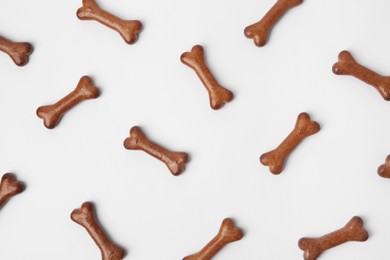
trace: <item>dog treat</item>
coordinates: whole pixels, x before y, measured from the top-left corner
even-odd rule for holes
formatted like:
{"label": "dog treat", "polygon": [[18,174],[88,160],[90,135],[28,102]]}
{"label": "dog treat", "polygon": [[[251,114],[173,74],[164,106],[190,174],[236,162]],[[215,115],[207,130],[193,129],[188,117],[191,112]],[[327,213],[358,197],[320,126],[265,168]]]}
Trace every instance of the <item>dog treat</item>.
{"label": "dog treat", "polygon": [[0,51],[1,51],[9,55],[16,65],[21,66],[23,66],[27,64],[29,59],[29,55],[32,53],[33,49],[32,45],[30,43],[26,42],[13,42],[1,36],[0,37]]}
{"label": "dog treat", "polygon": [[83,0],[83,6],[77,10],[77,17],[82,20],[94,20],[118,32],[122,37],[126,43],[131,44],[136,43],[138,36],[142,29],[142,23],[137,20],[123,20],[104,10],[100,8],[97,4],[95,0]]}
{"label": "dog treat", "polygon": [[388,155],[385,160],[385,163],[382,165],[378,167],[377,173],[382,177],[386,178],[390,178],[390,155]]}
{"label": "dog treat", "polygon": [[386,77],[379,74],[363,66],[356,62],[356,61],[353,57],[350,52],[345,50],[339,53],[338,62],[334,64],[332,69],[335,74],[340,75],[350,75],[355,77],[374,87],[382,96],[385,100],[390,101],[390,77]]}
{"label": "dog treat", "polygon": [[102,260],[120,260],[124,258],[125,254],[125,250],[118,245],[111,241],[101,226],[96,216],[94,208],[92,202],[84,202],[80,209],[76,209],[72,211],[71,215],[71,219],[75,222],[84,227],[100,249],[102,257]]}
{"label": "dog treat", "polygon": [[2,177],[0,185],[0,209],[5,205],[10,198],[20,193],[25,189],[25,185],[21,182],[16,179],[14,175],[10,173],[5,173]]}
{"label": "dog treat", "polygon": [[210,105],[215,110],[219,109],[226,103],[230,102],[233,98],[233,93],[219,84],[209,69],[205,62],[204,56],[204,52],[203,47],[199,45],[195,45],[190,52],[186,52],[181,55],[181,62],[193,69],[196,73],[207,90],[209,95]]}
{"label": "dog treat", "polygon": [[130,137],[126,138],[124,142],[124,148],[131,150],[142,150],[147,153],[165,163],[173,175],[177,176],[183,172],[185,167],[189,160],[187,153],[181,152],[176,152],[170,151],[156,143],[148,139],[139,126],[135,126],[130,129]]}
{"label": "dog treat", "polygon": [[223,221],[219,231],[217,235],[201,250],[197,253],[189,256],[184,257],[183,260],[209,260],[217,254],[223,247],[232,242],[238,241],[243,238],[243,233],[241,229],[235,226],[233,221],[229,218],[223,219]]}
{"label": "dog treat", "polygon": [[293,130],[287,137],[276,149],[261,155],[260,160],[261,163],[266,166],[269,166],[271,173],[275,174],[279,174],[282,172],[285,162],[290,154],[301,141],[307,137],[316,133],[320,131],[320,125],[316,122],[311,120],[309,114],[305,113],[299,113],[295,126]]}
{"label": "dog treat", "polygon": [[367,232],[363,227],[363,220],[359,217],[355,216],[342,228],[338,230],[318,238],[301,238],[298,243],[300,249],[304,250],[304,260],[314,260],[318,258],[323,252],[329,249],[347,242],[353,241],[357,241],[362,242],[367,240],[369,236]]}
{"label": "dog treat", "polygon": [[301,4],[304,0],[278,0],[274,5],[266,14],[260,21],[245,28],[244,33],[247,38],[253,39],[256,46],[260,47],[265,45],[267,41],[270,32],[273,27],[276,23],[288,10]]}
{"label": "dog treat", "polygon": [[93,83],[92,79],[88,76],[83,76],[80,80],[76,88],[69,94],[57,102],[51,105],[43,106],[39,107],[36,112],[38,117],[44,120],[44,124],[47,129],[52,129],[58,124],[62,117],[65,113],[76,105],[85,100],[97,98],[99,95],[99,90]]}

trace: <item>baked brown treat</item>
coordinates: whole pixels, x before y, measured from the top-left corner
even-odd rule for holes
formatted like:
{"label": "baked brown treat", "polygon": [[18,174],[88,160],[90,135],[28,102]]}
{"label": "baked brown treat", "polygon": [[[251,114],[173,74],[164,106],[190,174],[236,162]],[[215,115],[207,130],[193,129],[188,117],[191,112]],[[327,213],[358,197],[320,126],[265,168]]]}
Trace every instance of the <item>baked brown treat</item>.
{"label": "baked brown treat", "polygon": [[205,62],[204,53],[203,47],[199,45],[195,45],[190,52],[186,52],[181,55],[181,62],[193,69],[196,73],[207,90],[209,95],[210,105],[215,110],[219,109],[226,103],[232,101],[233,97],[233,93],[229,90],[221,86],[217,81],[214,76],[209,69]]}
{"label": "baked brown treat", "polygon": [[148,139],[140,127],[135,126],[130,129],[130,137],[126,138],[124,142],[124,148],[131,150],[142,150],[147,153],[161,161],[164,162],[172,174],[176,176],[180,174],[184,171],[185,167],[189,160],[188,154],[183,152],[175,152],[171,151]]}
{"label": "baked brown treat", "polygon": [[9,57],[13,60],[15,64],[19,66],[23,66],[27,64],[29,59],[29,57],[33,51],[33,48],[31,44],[27,42],[13,42],[1,36],[0,37],[0,51],[1,51],[9,55]]}
{"label": "baked brown treat", "polygon": [[102,260],[120,260],[124,258],[125,254],[125,250],[118,245],[113,242],[107,235],[101,226],[96,216],[94,208],[92,202],[84,202],[81,207],[81,208],[73,210],[71,214],[71,219],[75,222],[84,227],[100,249],[102,257]]}
{"label": "baked brown treat", "polygon": [[332,70],[337,75],[350,75],[355,77],[374,87],[382,96],[385,100],[390,101],[390,77],[383,76],[367,68],[356,62],[356,61],[353,57],[350,52],[345,50],[339,53],[338,62],[334,64]]}
{"label": "baked brown treat", "polygon": [[307,137],[316,133],[320,131],[320,125],[316,122],[311,120],[310,115],[304,112],[299,114],[294,128],[293,130],[286,138],[276,149],[266,153],[262,154],[260,158],[260,162],[264,165],[269,167],[271,173],[276,174],[280,174],[284,167],[285,162],[290,154],[296,147],[299,143]]}
{"label": "baked brown treat", "polygon": [[358,241],[362,242],[367,240],[369,236],[367,232],[363,226],[363,220],[359,217],[355,216],[342,228],[338,230],[318,238],[301,238],[298,243],[300,249],[304,250],[304,260],[314,260],[318,258],[323,252],[329,249],[347,242],[354,241]]}
{"label": "baked brown treat", "polygon": [[10,173],[5,173],[2,177],[0,185],[0,209],[5,205],[10,198],[24,191],[25,187],[25,186],[22,182],[18,181],[14,175]]}
{"label": "baked brown treat", "polygon": [[253,24],[245,28],[244,33],[246,37],[253,40],[256,46],[260,47],[265,45],[267,41],[270,32],[276,23],[288,10],[301,4],[304,0],[278,0],[274,5],[259,22]]}
{"label": "baked brown treat", "polygon": [[382,177],[386,178],[390,178],[390,155],[388,155],[385,160],[385,163],[378,167],[377,173]]}
{"label": "baked brown treat", "polygon": [[142,30],[142,23],[137,20],[123,20],[104,10],[100,8],[97,4],[95,0],[83,0],[83,6],[77,10],[77,17],[81,20],[94,20],[118,32],[125,41],[126,43],[131,44],[135,43],[138,39],[138,35]]}
{"label": "baked brown treat", "polygon": [[57,102],[51,105],[42,106],[37,109],[36,113],[38,117],[44,120],[44,124],[47,129],[52,129],[58,124],[62,117],[65,113],[76,105],[85,100],[97,98],[99,95],[99,90],[93,83],[92,79],[88,76],[83,76],[80,80],[76,88],[69,94]]}
{"label": "baked brown treat", "polygon": [[184,257],[183,260],[209,260],[217,254],[222,248],[228,244],[242,239],[243,233],[240,228],[236,227],[232,219],[226,217],[223,221],[219,231],[217,235],[201,250],[197,253],[189,256]]}

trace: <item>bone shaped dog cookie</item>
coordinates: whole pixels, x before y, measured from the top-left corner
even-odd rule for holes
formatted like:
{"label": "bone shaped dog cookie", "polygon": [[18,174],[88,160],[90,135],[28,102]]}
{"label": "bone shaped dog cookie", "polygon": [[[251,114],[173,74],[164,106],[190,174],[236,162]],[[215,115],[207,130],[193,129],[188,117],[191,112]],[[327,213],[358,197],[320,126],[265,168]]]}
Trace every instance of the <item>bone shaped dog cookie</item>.
{"label": "bone shaped dog cookie", "polygon": [[96,98],[99,96],[99,90],[93,83],[92,79],[88,76],[83,76],[80,80],[76,88],[69,94],[57,102],[52,105],[48,105],[39,107],[36,112],[37,116],[43,119],[45,127],[49,129],[53,129],[59,122],[64,114],[73,107],[83,101]]}
{"label": "bone shaped dog cookie", "polygon": [[77,10],[77,17],[82,20],[94,20],[118,32],[125,41],[126,43],[131,44],[136,43],[138,36],[142,29],[142,23],[137,20],[123,20],[104,10],[100,8],[97,4],[95,0],[83,0],[83,6]]}
{"label": "bone shaped dog cookie", "polygon": [[177,176],[183,172],[185,167],[189,160],[188,154],[183,152],[175,152],[171,151],[148,139],[139,126],[135,126],[130,129],[130,137],[126,138],[124,142],[124,148],[131,150],[142,150],[154,157],[165,163],[173,175]]}
{"label": "bone shaped dog cookie", "polygon": [[382,177],[386,178],[390,178],[390,155],[388,155],[385,160],[385,163],[378,167],[377,173]]}
{"label": "bone shaped dog cookie", "polygon": [[270,171],[274,174],[280,174],[283,169],[285,162],[290,154],[301,141],[307,137],[316,133],[320,131],[320,125],[316,122],[311,120],[309,114],[304,112],[299,114],[294,128],[293,130],[287,137],[276,149],[261,155],[260,160],[261,163],[266,166],[269,166]]}
{"label": "bone shaped dog cookie", "polygon": [[195,45],[190,52],[186,52],[181,55],[181,62],[193,69],[196,73],[207,90],[209,95],[210,105],[215,110],[219,109],[226,103],[230,102],[233,98],[233,93],[219,84],[205,62],[204,53],[203,47],[199,45]]}
{"label": "bone shaped dog cookie", "polygon": [[217,235],[202,249],[198,253],[188,256],[184,257],[183,260],[209,260],[217,254],[222,248],[228,244],[239,240],[243,238],[243,233],[240,228],[236,227],[232,219],[226,217],[223,221],[219,231]]}
{"label": "bone shaped dog cookie", "polygon": [[14,175],[9,173],[5,173],[2,177],[0,185],[0,209],[5,205],[10,198],[20,193],[25,189],[25,185],[21,182],[17,180],[16,179]]}
{"label": "bone shaped dog cookie", "polygon": [[1,36],[0,37],[0,51],[1,51],[9,55],[16,65],[20,66],[24,66],[28,63],[29,57],[33,50],[33,48],[31,44],[27,42],[13,42]]}
{"label": "bone shaped dog cookie", "polygon": [[339,53],[338,62],[334,64],[332,69],[335,74],[340,75],[350,75],[355,77],[374,87],[382,96],[385,100],[390,101],[390,77],[383,76],[367,68],[356,62],[356,61],[353,57],[350,52],[345,50]]}
{"label": "bone shaped dog cookie", "polygon": [[270,32],[273,27],[276,23],[288,10],[301,4],[304,0],[278,0],[275,4],[266,14],[260,21],[249,26],[245,28],[244,33],[247,38],[253,39],[256,46],[260,47],[265,45],[267,41]]}
{"label": "bone shaped dog cookie", "polygon": [[125,250],[111,241],[101,226],[96,216],[94,208],[92,202],[84,202],[80,209],[75,209],[71,214],[71,219],[75,222],[84,227],[100,249],[102,257],[102,260],[120,260],[124,258],[125,254]]}
{"label": "bone shaped dog cookie", "polygon": [[301,238],[298,243],[300,249],[304,250],[304,260],[314,260],[318,258],[323,252],[329,249],[347,242],[353,241],[357,241],[362,242],[367,240],[369,236],[367,232],[363,227],[363,221],[360,217],[354,216],[344,227],[340,229],[328,234],[318,238]]}

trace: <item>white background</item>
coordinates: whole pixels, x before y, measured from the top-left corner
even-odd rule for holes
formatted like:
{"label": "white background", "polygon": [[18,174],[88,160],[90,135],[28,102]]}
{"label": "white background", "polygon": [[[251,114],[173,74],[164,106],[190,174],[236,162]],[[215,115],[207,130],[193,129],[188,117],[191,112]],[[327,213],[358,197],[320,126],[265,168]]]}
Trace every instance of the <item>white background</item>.
{"label": "white background", "polygon": [[[371,236],[366,243],[349,243],[326,252],[320,259],[389,259],[390,223],[390,181],[377,176],[376,170],[390,151],[390,103],[383,100],[375,89],[351,77],[333,75],[331,68],[341,50],[349,49],[358,61],[384,75],[390,74],[390,2],[386,0],[309,0],[288,12],[275,27],[265,47],[259,48],[243,35],[244,28],[260,19],[274,4],[274,0],[226,1],[222,0],[98,1],[100,6],[124,19],[140,19],[144,25],[139,41],[133,45],[127,45],[117,33],[95,22],[77,20],[76,13],[82,1],[21,0],[15,1],[0,0],[0,34],[15,41],[30,41],[35,46],[30,62],[24,67],[16,67],[6,54],[0,54],[0,173],[11,172],[28,185],[26,191],[11,200],[0,212],[0,259],[10,260],[43,259],[100,259],[100,252],[85,230],[70,219],[70,212],[86,201],[94,201],[100,221],[111,237],[128,251],[127,259],[142,260],[159,259],[179,259],[201,249],[217,232],[224,217],[232,217],[245,232],[245,237],[222,250],[215,258],[219,260],[302,259],[302,253],[296,242],[303,236],[319,236],[342,227],[354,215],[361,215]],[[299,112],[307,111],[322,127],[320,132],[304,141],[291,155],[281,176],[274,176],[257,160],[261,154],[274,148],[290,133]],[[141,152],[124,150],[122,143],[133,125],[140,125],[149,137],[173,150],[188,152],[192,158],[185,171],[180,177],[173,177],[164,164]],[[207,62],[220,83],[235,93],[235,100],[216,112],[210,108],[206,91],[193,71],[180,62],[180,55],[196,44],[204,45]],[[37,107],[55,102],[73,90],[82,75],[90,75],[103,93],[98,99],[85,102],[68,112],[54,130],[47,130],[35,113]]]}

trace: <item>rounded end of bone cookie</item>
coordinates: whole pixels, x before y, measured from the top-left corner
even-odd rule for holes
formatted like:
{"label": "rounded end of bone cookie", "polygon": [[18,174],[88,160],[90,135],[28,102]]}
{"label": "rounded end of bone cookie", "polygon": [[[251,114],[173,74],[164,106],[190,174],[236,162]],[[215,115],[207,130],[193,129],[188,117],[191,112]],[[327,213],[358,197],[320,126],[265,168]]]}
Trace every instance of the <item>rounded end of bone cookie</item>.
{"label": "rounded end of bone cookie", "polygon": [[299,129],[299,133],[304,135],[307,136],[315,134],[319,132],[321,128],[318,122],[312,120],[309,114],[305,112],[303,112],[298,115],[298,119],[296,124],[296,128]]}
{"label": "rounded end of bone cookie", "polygon": [[304,250],[305,247],[304,238],[300,238],[302,239],[299,239],[298,243],[298,247],[303,250]]}
{"label": "rounded end of bone cookie", "polygon": [[378,167],[377,171],[378,175],[384,178],[390,178],[390,154],[386,157],[385,162],[385,163]]}
{"label": "rounded end of bone cookie", "polygon": [[180,61],[185,64],[186,64],[186,59],[188,55],[188,52],[183,52],[185,53],[182,53],[180,57]]}
{"label": "rounded end of bone cookie", "polygon": [[184,167],[183,169],[178,169],[176,168],[172,169],[172,167],[169,167],[171,172],[173,176],[177,176],[181,175],[184,171]]}
{"label": "rounded end of bone cookie", "polygon": [[269,154],[269,152],[262,154],[259,159],[260,163],[265,166],[269,166],[269,165],[271,162]]}
{"label": "rounded end of bone cookie", "polygon": [[17,66],[23,66],[27,64],[29,60],[29,56],[33,51],[33,47],[30,43],[26,42],[21,42],[23,43],[17,43],[16,48],[17,48],[11,57],[14,62]]}
{"label": "rounded end of bone cookie", "polygon": [[219,89],[215,91],[214,95],[210,96],[210,105],[212,109],[217,110],[221,108],[227,103],[231,102],[233,100],[234,96],[234,95],[231,91],[220,86],[220,88]]}
{"label": "rounded end of bone cookie", "polygon": [[268,166],[269,162],[267,156],[267,154],[265,153],[261,155],[259,159],[260,163],[265,166]]}
{"label": "rounded end of bone cookie", "polygon": [[337,75],[342,75],[342,73],[343,75],[342,70],[338,62],[336,63],[332,66],[332,72]]}
{"label": "rounded end of bone cookie", "polygon": [[39,118],[43,120],[44,125],[47,129],[51,129],[55,128],[59,121],[60,120],[56,117],[52,115],[51,111],[50,106],[41,106],[36,110],[36,114]]}
{"label": "rounded end of bone cookie", "polygon": [[225,102],[216,102],[210,101],[210,107],[214,110],[218,110],[222,108],[225,104]]}
{"label": "rounded end of bone cookie", "polygon": [[377,87],[379,92],[386,101],[390,101],[390,77],[384,77],[384,79],[379,83]]}
{"label": "rounded end of bone cookie", "polygon": [[244,34],[247,38],[252,39],[254,34],[253,33],[252,28],[251,30],[252,26],[247,26],[244,30]]}
{"label": "rounded end of bone cookie", "polygon": [[198,44],[194,46],[193,46],[189,52],[184,52],[180,57],[181,62],[184,64],[193,68],[196,66],[196,62],[194,62],[195,60],[202,59],[204,54],[204,50],[202,46]]}
{"label": "rounded end of bone cookie", "polygon": [[76,89],[77,89],[82,96],[87,99],[94,99],[100,96],[100,90],[95,86],[94,85],[92,78],[86,75],[85,75],[83,76],[82,76]]}
{"label": "rounded end of bone cookie", "polygon": [[321,253],[314,245],[313,247],[313,243],[311,238],[300,238],[298,242],[298,247],[305,252],[303,252],[303,258],[306,260],[316,260]]}
{"label": "rounded end of bone cookie", "polygon": [[145,138],[145,136],[142,130],[139,126],[133,126],[130,130],[130,136],[124,140],[123,144],[126,149],[131,150],[138,149],[138,145],[140,137],[141,139]]}
{"label": "rounded end of bone cookie", "polygon": [[355,62],[355,61],[350,52],[345,50],[344,50],[340,52],[338,56],[338,62],[333,65],[332,68],[333,73],[337,75],[343,75],[348,74],[347,70],[352,61],[354,64]]}
{"label": "rounded end of bone cookie", "polygon": [[262,27],[259,27],[258,23],[256,23],[246,27],[244,30],[244,35],[249,39],[253,39],[254,44],[258,47],[263,47],[267,42],[268,38],[268,34],[269,32],[264,30]]}
{"label": "rounded end of bone cookie", "polygon": [[204,49],[202,45],[198,44],[196,45],[194,45],[191,50],[191,52],[196,54],[198,55],[203,53],[204,51]]}
{"label": "rounded end of bone cookie", "polygon": [[306,250],[307,249],[309,244],[308,242],[308,238],[303,238],[299,239],[298,243],[298,247],[302,250]]}
{"label": "rounded end of bone cookie", "polygon": [[7,174],[4,174],[1,180],[1,185],[5,185],[6,190],[8,190],[8,193],[11,195],[15,195],[20,193],[24,191],[26,187],[24,183],[20,181],[17,180],[14,174],[10,173],[5,173]]}
{"label": "rounded end of bone cookie", "polygon": [[73,210],[70,215],[71,220],[79,224],[81,224],[83,220],[87,218],[92,215],[93,215],[94,210],[94,206],[92,202],[87,201],[82,204],[81,207]]}
{"label": "rounded end of bone cookie", "polygon": [[170,163],[167,165],[172,174],[172,175],[177,176],[181,175],[185,170],[186,165],[189,161],[190,159],[188,154],[184,152],[179,152],[181,153],[177,153],[177,158],[174,162]]}
{"label": "rounded end of bone cookie", "polygon": [[91,8],[86,7],[82,6],[84,7],[80,7],[76,12],[76,17],[77,15],[78,19],[83,20],[88,20],[92,19],[91,14],[93,13]]}
{"label": "rounded end of bone cookie", "polygon": [[369,236],[368,232],[364,229],[363,224],[364,226],[364,222],[362,218],[358,216],[354,216],[346,225],[346,226],[349,230],[349,232],[353,232],[354,233],[354,237],[352,240],[352,241],[356,241],[363,242],[368,240]]}
{"label": "rounded end of bone cookie", "polygon": [[339,60],[348,60],[353,59],[352,55],[349,51],[345,50],[344,50],[340,52],[338,56]]}
{"label": "rounded end of bone cookie", "polygon": [[123,143],[124,148],[128,150],[132,150],[136,148],[136,140],[135,142],[134,138],[129,137],[125,139]]}
{"label": "rounded end of bone cookie", "polygon": [[271,165],[270,167],[269,165],[269,169],[270,171],[273,175],[280,175],[283,169],[282,167],[278,166]]}
{"label": "rounded end of bone cookie", "polygon": [[390,173],[389,168],[385,167],[387,166],[381,165],[383,166],[378,167],[377,171],[378,175],[384,178],[390,178]]}
{"label": "rounded end of bone cookie", "polygon": [[298,116],[298,120],[301,120],[306,122],[311,121],[310,115],[306,112],[301,112]]}
{"label": "rounded end of bone cookie", "polygon": [[254,42],[255,46],[260,47],[261,47],[265,46],[267,42],[267,38],[259,36],[255,36],[253,40],[254,40]]}
{"label": "rounded end of bone cookie", "polygon": [[220,232],[224,238],[228,243],[233,242],[240,240],[244,237],[244,234],[241,228],[237,227],[234,222],[233,219],[229,218],[225,218],[222,223],[221,227]]}
{"label": "rounded end of bone cookie", "polygon": [[25,52],[27,55],[31,55],[34,49],[32,44],[28,42],[24,42],[22,43],[24,46]]}
{"label": "rounded end of bone cookie", "polygon": [[268,166],[270,171],[273,175],[278,175],[282,172],[283,168],[283,163],[281,166],[279,162],[276,162],[276,161],[273,155],[274,152],[272,151],[270,152],[268,152],[261,155],[259,159],[261,164],[265,166]]}
{"label": "rounded end of bone cookie", "polygon": [[122,38],[124,39],[127,44],[133,44],[137,42],[139,35],[143,28],[143,24],[140,21],[136,20],[128,20],[126,25],[127,27],[121,33]]}
{"label": "rounded end of bone cookie", "polygon": [[264,47],[267,42],[267,35],[265,36],[262,34],[254,33],[249,29],[244,31],[245,35],[248,39],[253,39],[255,46],[260,47]]}

